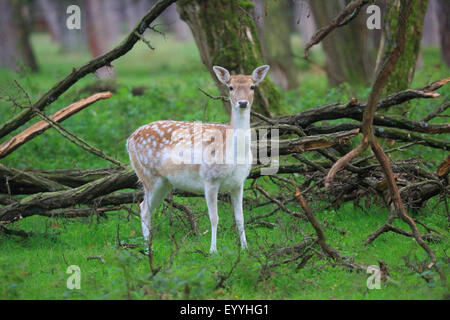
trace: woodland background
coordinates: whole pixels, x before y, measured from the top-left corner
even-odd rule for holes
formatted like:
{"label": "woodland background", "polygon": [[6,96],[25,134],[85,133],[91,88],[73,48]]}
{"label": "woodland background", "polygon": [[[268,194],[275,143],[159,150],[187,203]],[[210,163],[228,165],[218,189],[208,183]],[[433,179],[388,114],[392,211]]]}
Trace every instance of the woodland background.
{"label": "woodland background", "polygon": [[[449,260],[448,256],[449,128],[448,120],[450,61],[450,2],[443,0],[378,1],[272,0],[194,0],[166,1],[136,0],[32,0],[26,1],[0,0],[0,299],[200,299],[448,299]],[[219,208],[218,255],[208,256],[209,224],[204,198],[176,191],[153,216],[153,252],[146,256],[137,212],[142,193],[130,167],[125,145],[126,138],[139,126],[160,119],[221,122],[228,121],[227,91],[216,82],[211,65],[220,65],[236,73],[249,73],[264,62],[270,65],[269,79],[257,90],[252,127],[279,128],[282,140],[279,175],[262,178],[256,165],[246,185],[244,208],[249,251],[240,252],[228,196],[222,196]],[[403,49],[379,93],[380,103],[373,119],[374,133],[388,155],[406,214],[414,220],[417,232],[400,218],[384,171],[368,148],[337,172],[329,188],[324,187],[332,165],[361,142],[363,114],[376,90],[383,64],[398,47]],[[382,30],[369,30],[366,26],[368,2],[381,6]],[[66,289],[67,266],[79,265],[82,272],[81,290]],[[367,290],[367,265],[379,266],[383,281],[381,290]],[[74,3],[81,8],[81,30],[68,30],[66,8]],[[317,29],[330,24],[353,3],[353,7],[324,39],[314,36]],[[399,47],[400,20],[408,8],[404,45]],[[55,122],[47,118],[67,106],[70,114]],[[317,39],[317,44],[306,51],[310,39]]]}

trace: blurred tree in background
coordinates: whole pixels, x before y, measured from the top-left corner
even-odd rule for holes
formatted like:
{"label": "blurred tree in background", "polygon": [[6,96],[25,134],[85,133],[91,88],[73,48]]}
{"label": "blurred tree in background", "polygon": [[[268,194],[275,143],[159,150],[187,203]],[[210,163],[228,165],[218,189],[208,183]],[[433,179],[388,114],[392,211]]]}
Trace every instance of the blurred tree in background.
{"label": "blurred tree in background", "polygon": [[[110,44],[112,43],[119,34],[119,25],[116,21],[120,21],[118,14],[118,2],[115,0],[99,0],[95,1],[85,1],[86,15],[87,35],[90,51],[92,56],[95,57],[102,55],[109,51]],[[106,66],[96,70],[96,75],[101,79],[114,77],[115,73],[112,66]]]}
{"label": "blurred tree in background", "polygon": [[[381,32],[378,30],[369,30],[366,25],[365,5],[358,16],[348,24],[335,30],[321,42],[325,54],[326,62],[326,70],[330,86],[336,86],[345,82],[349,83],[350,85],[369,84],[373,78],[376,62]],[[317,24],[318,28],[326,26],[351,0],[337,0],[335,1],[319,0],[308,1]]]}
{"label": "blurred tree in background", "polygon": [[[228,69],[232,73],[239,74],[250,74],[256,67],[264,64],[260,42],[252,13],[254,8],[253,2],[246,0],[233,1],[225,0],[182,0],[177,3],[181,18],[188,23],[198,47],[203,62],[215,80],[222,95],[227,96],[228,92],[213,74],[212,66],[218,65]],[[266,115],[280,112],[280,95],[274,83],[267,79],[255,89],[254,109]],[[223,104],[228,110],[229,104]]]}
{"label": "blurred tree in background", "polygon": [[29,34],[30,34],[28,16],[28,7],[21,1],[0,0],[0,42],[1,46],[0,53],[0,65],[16,71],[25,71],[28,69],[34,72],[38,71],[38,67],[36,59],[31,46]]}
{"label": "blurred tree in background", "polygon": [[443,59],[448,66],[450,66],[450,34],[449,36],[450,28],[450,1],[446,0],[437,0],[438,2],[437,9],[439,21],[439,26],[441,43],[441,47]]}
{"label": "blurred tree in background", "polygon": [[[405,54],[402,55],[396,65],[388,81],[384,90],[385,95],[400,91],[409,88],[415,72],[417,60],[419,55],[421,41],[425,14],[427,7],[428,0],[410,0],[414,2],[413,6],[413,11],[409,18],[407,36],[405,47]],[[400,0],[388,0],[385,13],[382,45],[380,49],[383,55],[387,55],[392,50],[395,43],[395,37],[398,21],[400,5]],[[401,109],[396,108],[397,111]]]}
{"label": "blurred tree in background", "polygon": [[271,67],[271,74],[274,81],[278,86],[284,89],[293,89],[298,87],[298,71],[295,65],[293,52],[291,44],[292,16],[292,1],[257,0],[256,3],[258,10],[256,17],[260,31],[260,36],[264,58]]}

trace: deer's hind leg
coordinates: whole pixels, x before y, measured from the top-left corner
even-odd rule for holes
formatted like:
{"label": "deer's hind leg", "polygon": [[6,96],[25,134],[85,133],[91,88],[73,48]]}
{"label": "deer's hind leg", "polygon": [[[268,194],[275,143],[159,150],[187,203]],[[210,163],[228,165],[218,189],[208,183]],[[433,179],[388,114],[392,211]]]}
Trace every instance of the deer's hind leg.
{"label": "deer's hind leg", "polygon": [[147,241],[149,240],[151,229],[151,220],[153,211],[158,208],[172,188],[169,182],[165,178],[159,177],[151,179],[145,179],[148,181],[143,182],[145,195],[143,200],[140,205],[140,210],[141,222],[144,239]]}

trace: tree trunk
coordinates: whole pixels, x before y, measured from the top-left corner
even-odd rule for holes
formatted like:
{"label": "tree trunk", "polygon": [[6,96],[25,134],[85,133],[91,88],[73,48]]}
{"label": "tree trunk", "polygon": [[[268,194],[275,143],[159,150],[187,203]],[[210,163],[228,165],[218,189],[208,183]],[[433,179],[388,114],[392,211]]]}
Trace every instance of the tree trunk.
{"label": "tree trunk", "polygon": [[[99,0],[95,1],[86,1],[85,5],[86,9],[87,29],[87,34],[89,47],[91,54],[94,58],[99,56],[107,52],[110,45],[111,33],[109,30],[110,26],[108,16],[106,15],[105,0]],[[114,69],[110,66],[105,66],[98,69],[95,73],[100,79],[113,78],[115,75]]]}
{"label": "tree trunk", "polygon": [[[47,28],[54,42],[58,44],[62,52],[71,52],[77,50],[81,50],[85,48],[86,40],[86,24],[84,12],[84,4],[83,0],[60,0],[56,1],[48,0],[38,0],[36,4],[36,9],[40,11],[46,23]],[[65,12],[70,5],[78,5],[81,9],[81,29],[68,29],[66,25],[68,14]]]}
{"label": "tree trunk", "polygon": [[[308,3],[307,0],[298,0],[294,2],[294,21],[296,29],[300,34],[302,45],[306,44],[310,40],[317,28],[315,20]],[[313,50],[317,47],[313,47],[312,50]]]}
{"label": "tree trunk", "polygon": [[[384,95],[389,94],[409,88],[413,78],[420,49],[425,14],[428,0],[410,0],[414,2],[412,12],[408,20],[408,27],[404,53],[399,59],[393,70],[384,90]],[[383,38],[383,45],[380,49],[384,56],[388,55],[394,48],[395,44],[395,37],[398,20],[400,4],[400,0],[388,0],[385,14]],[[404,112],[405,110],[397,110]]]}
{"label": "tree trunk", "polygon": [[[247,0],[230,1],[226,0],[194,0],[190,1],[182,0],[177,3],[181,18],[188,23],[200,52],[201,57],[203,62],[210,72],[222,95],[227,96],[228,92],[215,76],[212,66],[218,65],[228,69],[231,73],[240,74],[249,74],[257,67],[264,64],[255,24],[252,15],[253,3]],[[266,78],[255,90],[254,108],[267,116],[280,111],[280,95],[274,84]],[[225,107],[229,113],[229,103],[224,103]]]}
{"label": "tree trunk", "polygon": [[424,46],[438,47],[440,42],[439,24],[438,15],[439,14],[438,9],[438,0],[429,0],[424,20],[423,32],[421,45]]}
{"label": "tree trunk", "polygon": [[38,65],[32,49],[29,37],[29,32],[24,12],[26,8],[24,3],[17,1],[0,0],[0,41],[1,45],[0,56],[0,66],[6,67],[16,71],[23,71],[28,69],[34,72],[38,71]]}
{"label": "tree trunk", "polygon": [[165,10],[161,16],[161,19],[168,29],[173,36],[175,40],[180,41],[187,41],[190,37],[190,33],[189,26],[185,22],[181,20],[179,14],[177,10],[176,4],[173,4]]}
{"label": "tree trunk", "polygon": [[450,68],[450,38],[449,34],[450,30],[450,2],[447,0],[438,0],[438,15],[440,28],[440,36],[441,48],[443,59]]}
{"label": "tree trunk", "polygon": [[290,36],[291,24],[290,18],[292,18],[290,2],[284,1],[263,0],[257,2],[257,9],[258,26],[260,30],[263,53],[265,59],[271,67],[271,72],[274,82],[280,87],[286,90],[290,89],[297,88],[299,83],[298,78],[298,73],[295,66]]}
{"label": "tree trunk", "polygon": [[[369,30],[366,25],[366,6],[364,6],[358,16],[348,24],[335,30],[322,41],[322,46],[325,53],[326,61],[326,70],[330,85],[335,86],[348,81],[351,85],[364,84],[369,84],[373,78],[379,42],[379,30]],[[332,1],[322,0],[309,1],[316,23],[319,28],[330,23],[330,21],[351,1],[347,0],[336,0]]]}

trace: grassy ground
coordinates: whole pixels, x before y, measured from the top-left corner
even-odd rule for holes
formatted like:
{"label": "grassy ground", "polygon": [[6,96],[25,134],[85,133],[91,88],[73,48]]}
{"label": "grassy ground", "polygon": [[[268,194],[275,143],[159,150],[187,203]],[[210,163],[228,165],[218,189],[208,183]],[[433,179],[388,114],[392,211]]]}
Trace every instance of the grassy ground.
{"label": "grassy ground", "polygon": [[[386,233],[368,247],[362,245],[363,240],[386,220],[387,211],[374,203],[364,210],[348,203],[338,210],[318,211],[316,217],[325,224],[329,242],[344,254],[368,265],[377,265],[379,260],[385,261],[395,282],[382,286],[381,290],[368,290],[366,284],[368,274],[351,272],[340,267],[334,267],[316,256],[299,270],[293,262],[270,268],[273,264],[289,257],[276,260],[268,255],[274,249],[298,242],[313,231],[309,224],[281,213],[267,219],[276,224],[276,228],[246,228],[249,251],[240,253],[230,205],[222,202],[219,208],[218,255],[204,256],[209,248],[210,236],[206,207],[202,198],[189,200],[179,198],[180,202],[187,204],[200,216],[199,225],[202,235],[194,236],[179,213],[169,208],[163,208],[154,214],[154,264],[163,268],[154,277],[150,276],[148,259],[138,251],[143,248],[139,219],[125,211],[114,212],[106,218],[50,219],[36,216],[19,221],[10,227],[34,232],[28,240],[0,235],[0,299],[168,299],[173,298],[282,299],[438,299],[449,298],[449,289],[440,286],[437,275],[432,271],[428,283],[405,265],[404,257],[417,263],[427,257],[412,239]],[[153,53],[141,43],[130,53],[116,62],[118,92],[111,98],[99,102],[64,122],[65,126],[121,161],[128,162],[124,141],[134,129],[143,124],[160,119],[227,121],[222,104],[208,99],[196,89],[200,87],[213,94],[219,94],[210,76],[201,63],[193,42],[177,43],[169,39],[151,39],[156,49]],[[51,130],[21,147],[1,163],[18,168],[102,168],[110,164],[82,151]],[[88,54],[78,52],[61,54],[46,36],[38,35],[33,38],[41,70],[38,74],[19,75],[0,70],[0,91],[13,91],[10,80],[17,79],[34,100],[73,68],[89,60]],[[353,96],[364,99],[369,92],[368,88],[350,88],[346,86],[330,89],[323,73],[309,69],[305,62],[299,60],[301,87],[284,95],[285,112],[295,112],[321,104],[347,100]],[[448,227],[443,206],[431,201],[417,216],[425,223],[443,233],[445,241],[430,244],[446,274],[450,275],[445,251],[448,247]],[[412,87],[418,87],[449,75],[449,70],[440,63],[439,51],[426,48]],[[78,83],[46,110],[51,113],[86,95],[82,89],[96,82],[92,75]],[[450,96],[448,89],[441,90],[442,98],[411,102],[410,117],[418,120]],[[414,146],[399,156],[421,156],[432,169],[443,158],[445,153]],[[81,270],[81,290],[69,290],[66,286],[68,265],[78,265]],[[9,119],[15,112],[6,103],[0,101],[0,119]],[[255,209],[245,208],[246,220],[273,209],[269,207]],[[121,242],[139,244],[136,249],[118,249],[116,235],[119,227]],[[143,85],[149,87],[143,96],[132,96],[131,87]],[[311,56],[320,63],[323,59],[319,50]],[[221,287],[217,285],[224,275],[230,275]],[[104,263],[98,259],[88,260],[87,256],[102,256]]]}

